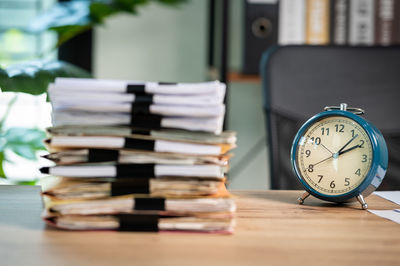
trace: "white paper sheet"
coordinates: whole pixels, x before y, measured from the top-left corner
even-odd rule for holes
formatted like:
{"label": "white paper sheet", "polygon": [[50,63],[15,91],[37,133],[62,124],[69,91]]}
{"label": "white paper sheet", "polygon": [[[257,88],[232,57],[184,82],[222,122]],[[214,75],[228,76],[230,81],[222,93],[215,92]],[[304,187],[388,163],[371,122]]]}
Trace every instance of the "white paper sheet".
{"label": "white paper sheet", "polygon": [[[201,117],[219,117],[224,115],[225,111],[225,107],[223,104],[217,105],[202,106],[166,105],[151,104],[149,107],[150,114],[163,115],[161,116],[190,117],[194,118]],[[72,103],[66,104],[62,106],[55,106],[53,103],[53,112],[73,112],[77,115],[79,115],[78,111],[79,112],[86,112],[83,114],[89,114],[89,112],[98,113],[126,113],[130,114],[132,110],[132,106],[131,103],[98,103],[94,102],[90,103],[85,103],[83,104],[78,102],[76,103]]]}
{"label": "white paper sheet", "polygon": [[[131,122],[131,118],[129,114],[117,113],[97,113],[93,112],[89,113],[81,112],[57,112],[53,111],[52,116],[53,126],[82,125],[98,126],[107,125],[129,125]],[[193,131],[201,131],[210,132],[216,134],[220,134],[222,130],[224,116],[218,117],[193,118],[189,117],[169,117],[161,119],[161,128],[168,128],[183,129]]]}
{"label": "white paper sheet", "polygon": [[[223,179],[224,177],[224,167],[217,165],[154,165],[154,175],[158,177],[159,176],[169,176],[192,177],[196,177],[200,178],[205,177],[209,177]],[[117,167],[113,165],[58,165],[49,168],[49,174],[55,176],[83,178],[117,177]],[[136,165],[131,167],[132,174],[133,172],[134,174]],[[138,164],[137,167],[141,167]]]}
{"label": "white paper sheet", "polygon": [[400,205],[400,191],[375,191],[374,194],[379,196],[387,200],[392,201],[392,202],[397,204]]}
{"label": "white paper sheet", "polygon": [[[94,103],[105,103],[103,102],[112,103],[135,102],[136,98],[136,95],[131,93],[112,93],[102,92],[80,91],[69,90],[66,88],[57,87],[53,84],[50,84],[48,90],[52,104],[59,107],[73,103],[87,104]],[[222,104],[225,93],[224,91],[219,91],[216,94],[182,95],[154,94],[152,100],[154,104],[190,105],[192,106],[215,105]]]}
{"label": "white paper sheet", "polygon": [[[53,136],[50,143],[53,147],[76,148],[113,148],[117,149],[124,148],[125,143],[126,139],[121,137],[103,136]],[[154,140],[154,152],[162,152],[177,153],[197,155],[220,155],[222,151],[220,146],[216,145],[208,144],[201,144],[185,142],[179,142],[160,140]]]}
{"label": "white paper sheet", "polygon": [[225,84],[218,81],[214,81],[194,83],[163,84],[156,82],[143,82],[139,81],[117,80],[91,79],[81,78],[56,78],[54,86],[66,88],[69,90],[90,91],[117,93],[122,93],[126,92],[127,85],[144,85],[146,93],[157,94],[165,94],[184,95],[193,94],[191,95],[200,94],[206,94],[225,93],[226,88]]}
{"label": "white paper sheet", "polygon": [[394,210],[367,210],[370,212],[374,214],[383,218],[388,219],[397,223],[400,223],[400,209],[396,209]]}

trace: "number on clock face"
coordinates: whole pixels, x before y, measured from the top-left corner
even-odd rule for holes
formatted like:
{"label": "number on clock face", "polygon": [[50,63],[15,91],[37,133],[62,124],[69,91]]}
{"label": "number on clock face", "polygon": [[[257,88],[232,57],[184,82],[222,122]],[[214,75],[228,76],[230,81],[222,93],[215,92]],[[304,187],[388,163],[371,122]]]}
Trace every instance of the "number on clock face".
{"label": "number on clock face", "polygon": [[348,118],[340,116],[330,116],[315,123],[308,128],[300,139],[297,147],[296,162],[297,168],[304,181],[315,190],[321,193],[331,195],[338,195],[346,193],[357,187],[365,178],[371,166],[372,159],[372,147],[370,139],[364,129],[356,122]]}

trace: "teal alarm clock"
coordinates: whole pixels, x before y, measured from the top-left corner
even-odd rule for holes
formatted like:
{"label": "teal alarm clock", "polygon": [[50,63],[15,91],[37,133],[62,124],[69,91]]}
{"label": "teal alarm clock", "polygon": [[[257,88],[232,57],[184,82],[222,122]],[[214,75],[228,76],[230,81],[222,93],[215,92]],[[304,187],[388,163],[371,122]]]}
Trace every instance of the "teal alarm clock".
{"label": "teal alarm clock", "polygon": [[368,208],[364,198],[371,194],[382,182],[388,167],[388,153],[386,143],[382,134],[375,126],[360,116],[365,112],[359,108],[349,108],[343,103],[338,106],[325,107],[324,111],[313,116],[300,128],[293,141],[291,152],[291,160],[294,172],[306,190],[298,200],[301,205],[310,194],[322,200],[341,203],[358,200],[364,210]]}

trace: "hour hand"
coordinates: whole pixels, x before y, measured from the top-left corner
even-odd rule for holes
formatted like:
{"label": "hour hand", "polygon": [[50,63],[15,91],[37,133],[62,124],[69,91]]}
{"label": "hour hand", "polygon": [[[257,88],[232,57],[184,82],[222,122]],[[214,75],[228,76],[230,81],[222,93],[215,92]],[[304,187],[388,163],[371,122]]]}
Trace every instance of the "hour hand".
{"label": "hour hand", "polygon": [[343,153],[342,151],[356,138],[358,137],[358,134],[357,134],[351,138],[337,153],[339,155]]}
{"label": "hour hand", "polygon": [[343,150],[339,152],[338,151],[338,156],[342,154],[350,151],[359,147],[361,147],[361,145],[356,145],[352,147],[345,150]]}

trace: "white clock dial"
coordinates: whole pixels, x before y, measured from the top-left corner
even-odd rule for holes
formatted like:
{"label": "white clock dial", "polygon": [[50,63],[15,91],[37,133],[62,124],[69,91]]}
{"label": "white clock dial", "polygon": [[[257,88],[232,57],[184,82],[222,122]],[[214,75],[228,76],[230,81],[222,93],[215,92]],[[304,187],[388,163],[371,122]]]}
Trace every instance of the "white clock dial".
{"label": "white clock dial", "polygon": [[297,149],[296,160],[296,165],[299,173],[304,181],[315,190],[326,195],[339,195],[344,194],[358,187],[365,178],[370,169],[373,158],[373,154],[371,142],[365,130],[356,122],[351,119],[340,116],[329,116],[311,125],[300,138]]}

